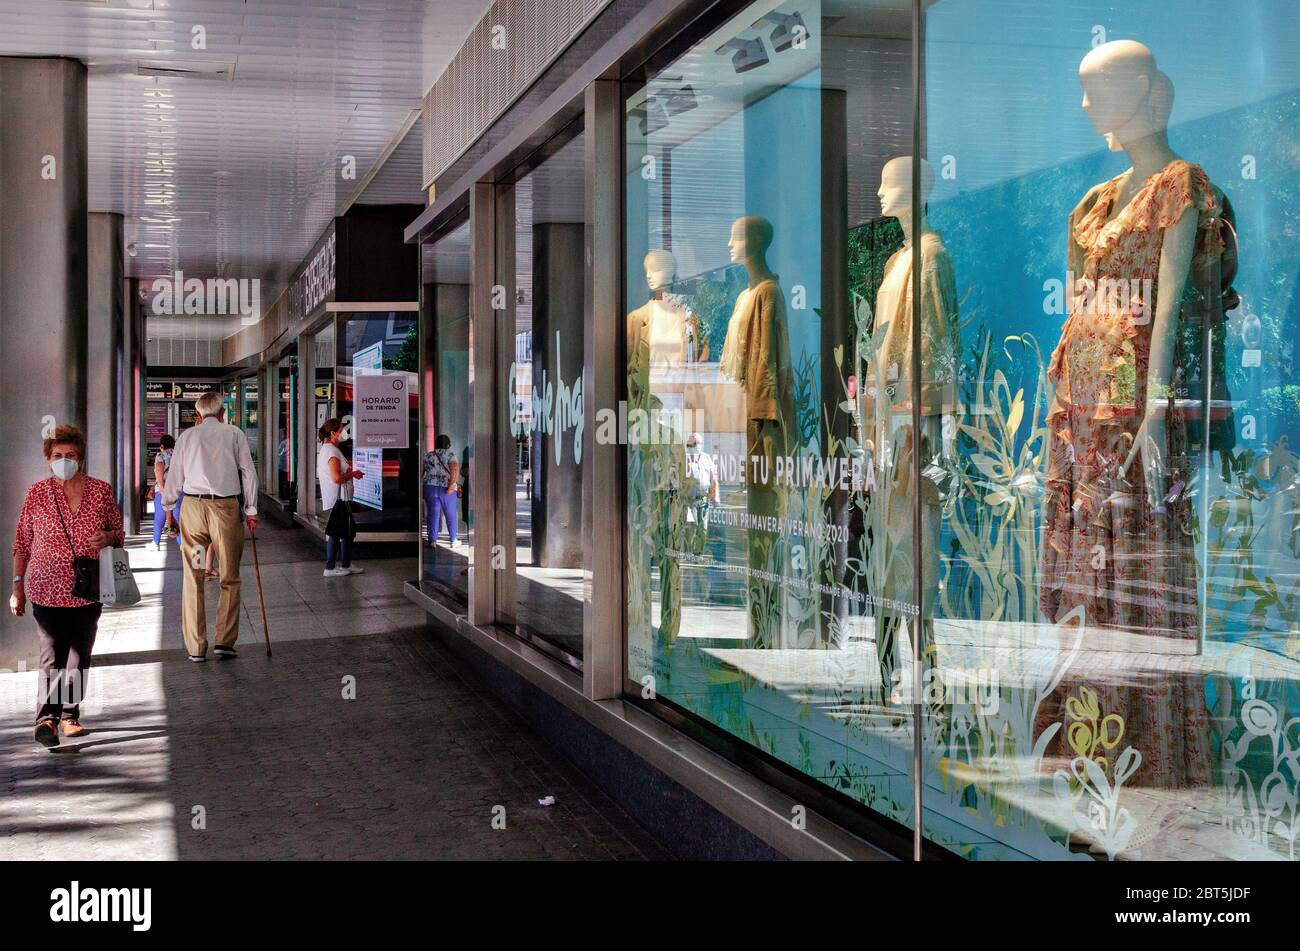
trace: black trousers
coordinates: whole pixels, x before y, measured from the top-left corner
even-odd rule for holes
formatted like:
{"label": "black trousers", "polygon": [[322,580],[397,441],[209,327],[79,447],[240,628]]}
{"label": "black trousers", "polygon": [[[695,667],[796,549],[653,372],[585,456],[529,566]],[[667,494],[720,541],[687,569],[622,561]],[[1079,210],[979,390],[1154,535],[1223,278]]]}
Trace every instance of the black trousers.
{"label": "black trousers", "polygon": [[79,705],[86,695],[86,688],[102,605],[96,604],[77,607],[49,607],[32,603],[32,614],[38,626],[40,643],[40,667],[38,680],[37,719],[54,718],[79,719]]}

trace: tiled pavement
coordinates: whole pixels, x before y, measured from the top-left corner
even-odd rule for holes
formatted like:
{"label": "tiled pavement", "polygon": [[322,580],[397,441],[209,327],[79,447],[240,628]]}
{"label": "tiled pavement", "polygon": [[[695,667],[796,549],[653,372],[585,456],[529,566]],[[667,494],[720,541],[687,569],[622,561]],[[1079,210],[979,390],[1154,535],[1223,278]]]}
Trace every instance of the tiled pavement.
{"label": "tiled pavement", "polygon": [[[274,657],[265,657],[249,547],[245,549],[240,658],[195,665],[186,659],[177,624],[181,580],[178,552],[149,553],[134,539],[131,554],[144,601],[131,609],[104,613],[97,645],[85,737],[46,752],[30,739],[35,674],[0,674],[0,859],[253,859],[260,858],[633,859],[670,857],[649,835],[478,685],[424,627],[425,614],[402,597],[401,584],[417,570],[412,559],[371,561],[366,574],[342,579],[322,579],[318,552],[297,532],[264,526],[258,544]],[[505,829],[492,828],[496,806],[504,807]],[[355,678],[355,700],[344,699],[346,678]],[[215,591],[208,591],[209,625],[215,617]],[[557,800],[548,808],[537,802],[548,794]]]}

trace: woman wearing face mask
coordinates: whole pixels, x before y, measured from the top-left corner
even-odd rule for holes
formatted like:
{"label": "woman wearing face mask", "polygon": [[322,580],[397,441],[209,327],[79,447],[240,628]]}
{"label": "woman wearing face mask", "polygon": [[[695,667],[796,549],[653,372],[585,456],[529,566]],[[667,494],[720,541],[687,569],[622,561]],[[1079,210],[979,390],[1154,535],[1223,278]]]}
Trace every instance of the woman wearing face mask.
{"label": "woman wearing face mask", "polygon": [[86,733],[79,721],[79,703],[84,697],[101,605],[72,595],[74,580],[73,559],[77,556],[97,557],[102,548],[124,544],[122,515],[116,505],[110,484],[84,474],[85,438],[77,427],[59,426],[42,446],[53,476],[31,485],[23,502],[13,546],[14,566],[10,610],[16,617],[24,614],[28,598],[39,630],[40,654],[35,740],[48,748],[58,745],[60,721],[63,736],[76,737]]}
{"label": "woman wearing face mask", "polygon": [[351,565],[352,545],[356,533],[351,508],[354,481],[363,477],[363,473],[353,468],[339,447],[342,438],[343,424],[338,418],[329,418],[322,423],[318,431],[319,448],[317,477],[322,499],[322,512],[329,512],[326,528],[326,561],[323,576],[336,577],[363,573],[364,569]]}

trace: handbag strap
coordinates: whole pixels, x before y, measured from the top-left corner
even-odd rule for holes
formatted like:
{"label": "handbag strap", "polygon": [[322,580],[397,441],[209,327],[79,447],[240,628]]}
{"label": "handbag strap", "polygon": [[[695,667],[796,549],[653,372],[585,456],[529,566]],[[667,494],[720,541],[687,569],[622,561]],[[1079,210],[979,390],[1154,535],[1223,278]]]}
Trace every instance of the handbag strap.
{"label": "handbag strap", "polygon": [[58,499],[59,493],[55,491],[55,486],[51,483],[50,487],[56,511],[68,542],[71,554],[74,559],[77,557],[74,544],[70,535],[59,504]]}

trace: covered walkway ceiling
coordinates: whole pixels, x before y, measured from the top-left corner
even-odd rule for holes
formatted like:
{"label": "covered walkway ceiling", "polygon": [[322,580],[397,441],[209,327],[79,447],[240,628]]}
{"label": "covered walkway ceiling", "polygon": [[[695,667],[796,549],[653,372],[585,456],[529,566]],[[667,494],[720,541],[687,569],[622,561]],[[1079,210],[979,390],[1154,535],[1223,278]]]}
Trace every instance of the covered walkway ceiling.
{"label": "covered walkway ceiling", "polygon": [[[5,0],[0,0],[0,55],[73,57],[88,63],[89,208],[124,214],[129,274],[146,279],[182,268],[188,276],[262,279],[264,305],[269,304],[331,218],[353,202],[420,201],[420,124],[414,121],[423,96],[487,8],[490,0]],[[394,149],[394,160],[370,182],[371,171]]]}

